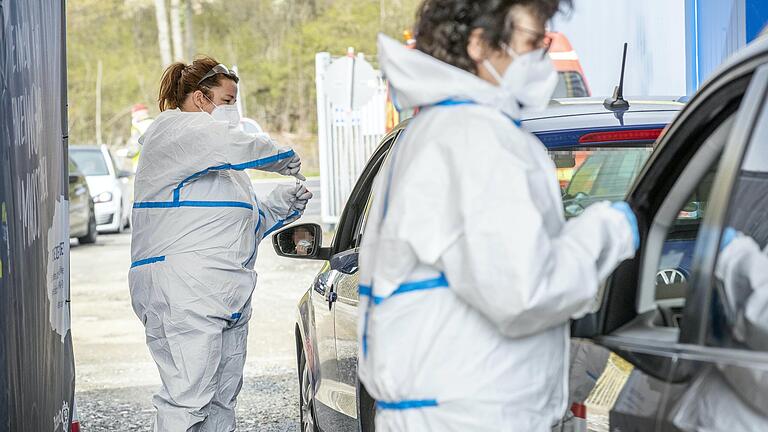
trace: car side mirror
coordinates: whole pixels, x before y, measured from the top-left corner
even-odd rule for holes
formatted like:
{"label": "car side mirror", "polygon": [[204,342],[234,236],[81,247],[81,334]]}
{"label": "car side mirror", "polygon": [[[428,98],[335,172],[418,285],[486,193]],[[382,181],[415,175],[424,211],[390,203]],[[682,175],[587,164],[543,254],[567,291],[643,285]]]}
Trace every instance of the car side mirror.
{"label": "car side mirror", "polygon": [[132,172],[123,170],[119,170],[118,173],[117,177],[121,179],[126,179],[131,177],[135,174]]}
{"label": "car side mirror", "polygon": [[317,224],[300,224],[283,229],[274,234],[272,240],[274,250],[279,256],[291,258],[324,260],[328,259],[329,252],[329,248],[322,248],[322,228]]}

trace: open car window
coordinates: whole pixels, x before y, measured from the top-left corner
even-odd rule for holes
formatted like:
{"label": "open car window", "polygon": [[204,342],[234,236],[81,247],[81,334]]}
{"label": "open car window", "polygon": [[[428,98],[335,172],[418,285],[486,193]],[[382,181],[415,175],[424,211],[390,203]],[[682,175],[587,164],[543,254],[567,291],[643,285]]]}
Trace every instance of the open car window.
{"label": "open car window", "polygon": [[665,198],[654,219],[643,252],[643,266],[638,294],[637,310],[640,314],[655,311],[654,326],[679,328],[686,297],[691,289],[694,255],[697,243],[701,240],[701,229],[708,208],[715,179],[721,167],[722,152],[733,125],[733,115],[731,115],[706,138],[696,153],[686,166]]}

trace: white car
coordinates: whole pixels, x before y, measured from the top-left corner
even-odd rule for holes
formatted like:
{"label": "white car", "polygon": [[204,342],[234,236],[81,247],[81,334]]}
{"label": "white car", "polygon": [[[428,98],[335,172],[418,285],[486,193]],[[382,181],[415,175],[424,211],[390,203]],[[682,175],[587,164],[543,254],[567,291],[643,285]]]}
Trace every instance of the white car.
{"label": "white car", "polygon": [[106,146],[86,146],[74,145],[69,147],[71,157],[85,175],[94,202],[97,227],[98,232],[122,232],[130,223],[131,213],[133,202],[133,173],[119,169]]}

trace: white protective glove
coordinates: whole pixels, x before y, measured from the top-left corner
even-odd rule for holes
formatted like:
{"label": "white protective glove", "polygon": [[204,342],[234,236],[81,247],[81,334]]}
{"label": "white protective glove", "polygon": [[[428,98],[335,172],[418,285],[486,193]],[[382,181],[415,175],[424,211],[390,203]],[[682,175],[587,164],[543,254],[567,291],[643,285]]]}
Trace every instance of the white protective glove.
{"label": "white protective glove", "polygon": [[278,185],[269,195],[265,203],[281,218],[287,218],[295,212],[298,212],[298,216],[290,218],[291,221],[298,219],[304,211],[309,200],[314,196],[302,183],[297,185]]}
{"label": "white protective glove", "polygon": [[[302,181],[304,181],[307,179],[300,173],[301,165],[301,160],[299,155],[294,152],[294,154],[288,161],[287,165],[282,169],[278,171],[279,174],[287,176],[293,176]],[[279,153],[283,153],[291,150],[291,147],[284,147],[279,150]]]}
{"label": "white protective glove", "polygon": [[305,185],[299,183],[293,190],[293,195],[290,199],[291,205],[289,212],[290,213],[297,211],[302,214],[306,208],[308,202],[314,195],[307,189]]}

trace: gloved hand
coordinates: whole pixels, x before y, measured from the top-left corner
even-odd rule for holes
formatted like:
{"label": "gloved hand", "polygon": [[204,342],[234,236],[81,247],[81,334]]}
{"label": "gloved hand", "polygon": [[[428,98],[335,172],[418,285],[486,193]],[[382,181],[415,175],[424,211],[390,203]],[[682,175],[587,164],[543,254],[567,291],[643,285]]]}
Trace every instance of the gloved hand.
{"label": "gloved hand", "polygon": [[301,216],[305,209],[308,201],[313,197],[312,193],[303,185],[278,185],[269,195],[264,203],[271,209],[278,218],[291,222]]}
{"label": "gloved hand", "polygon": [[639,250],[640,244],[640,238],[637,219],[634,213],[629,204],[623,201],[611,203],[611,207],[622,212],[625,216],[631,228],[632,232],[633,239],[635,251]]}
{"label": "gloved hand", "polygon": [[303,213],[309,200],[313,197],[313,194],[302,184],[296,186],[292,193],[292,197],[288,199],[291,203],[289,213],[293,213],[294,211],[298,211],[299,213]]}
{"label": "gloved hand", "polygon": [[[287,176],[293,176],[302,181],[304,181],[307,179],[300,173],[301,165],[301,160],[298,154],[294,153],[294,154],[288,161],[287,165],[282,169],[278,171],[279,174]],[[284,147],[279,150],[279,153],[284,153],[292,150],[288,147]]]}

